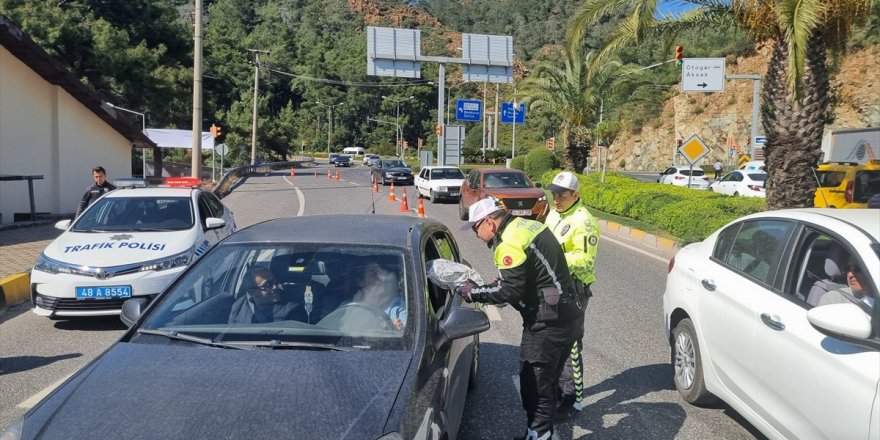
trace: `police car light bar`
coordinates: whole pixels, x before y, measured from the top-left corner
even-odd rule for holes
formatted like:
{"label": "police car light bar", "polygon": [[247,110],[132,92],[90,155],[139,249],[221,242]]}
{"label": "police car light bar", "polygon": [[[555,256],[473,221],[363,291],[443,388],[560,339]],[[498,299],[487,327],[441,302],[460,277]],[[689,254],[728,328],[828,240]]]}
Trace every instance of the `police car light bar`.
{"label": "police car light bar", "polygon": [[147,187],[147,183],[145,179],[141,178],[119,178],[112,181],[113,185],[119,188],[125,188],[123,187],[134,188],[143,188]]}
{"label": "police car light bar", "polygon": [[201,180],[196,177],[171,177],[165,179],[165,185],[173,187],[197,187],[201,184]]}

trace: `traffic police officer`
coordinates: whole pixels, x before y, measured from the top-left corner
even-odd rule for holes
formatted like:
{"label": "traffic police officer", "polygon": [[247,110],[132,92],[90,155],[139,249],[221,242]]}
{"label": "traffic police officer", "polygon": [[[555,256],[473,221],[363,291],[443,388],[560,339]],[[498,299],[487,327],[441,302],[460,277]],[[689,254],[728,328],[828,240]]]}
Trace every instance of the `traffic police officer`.
{"label": "traffic police officer", "polygon": [[[598,224],[580,200],[577,176],[570,172],[560,172],[547,187],[552,193],[555,210],[549,213],[545,222],[562,246],[567,264],[572,276],[575,289],[581,298],[584,314],[591,293],[590,286],[595,280],[594,268],[600,231]],[[584,392],[583,364],[581,355],[584,324],[583,313],[577,323],[578,332],[559,381],[562,398],[554,418],[555,421],[567,420],[581,410]]]}
{"label": "traffic police officer", "polygon": [[574,289],[562,249],[547,227],[538,222],[505,214],[503,207],[491,199],[482,199],[469,208],[469,222],[462,226],[462,230],[470,228],[494,250],[494,261],[499,270],[499,279],[487,285],[479,286],[470,280],[455,289],[466,301],[494,304],[507,303],[520,312],[523,320],[521,351],[520,392],[528,423],[526,434],[519,439],[544,440],[551,438],[553,430],[553,416],[558,404],[557,383],[571,345],[577,333],[576,325],[582,315],[582,305]]}
{"label": "traffic police officer", "polygon": [[105,193],[116,189],[116,186],[106,181],[106,171],[102,166],[98,166],[92,169],[93,178],[95,183],[86,190],[77,207],[76,216],[77,217],[92,203],[99,198]]}

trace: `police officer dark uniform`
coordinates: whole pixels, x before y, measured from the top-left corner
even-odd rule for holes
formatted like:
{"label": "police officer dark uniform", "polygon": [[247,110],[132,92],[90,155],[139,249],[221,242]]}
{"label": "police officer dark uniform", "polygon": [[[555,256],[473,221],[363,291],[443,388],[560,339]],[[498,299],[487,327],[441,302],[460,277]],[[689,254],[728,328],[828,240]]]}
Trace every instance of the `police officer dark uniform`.
{"label": "police officer dark uniform", "polygon": [[[554,209],[549,213],[545,223],[562,246],[567,264],[572,276],[575,289],[579,294],[584,307],[584,314],[589,299],[592,295],[590,287],[596,280],[594,269],[600,234],[599,225],[581,202],[577,177],[572,172],[560,172],[547,187],[553,194]],[[583,328],[584,315],[579,320],[577,337],[572,345],[568,358],[559,381],[559,385],[562,397],[554,419],[560,421],[570,418],[582,409],[582,402],[584,398],[584,385],[582,351]]]}
{"label": "police officer dark uniform", "polygon": [[469,222],[462,226],[462,230],[470,228],[494,250],[494,258],[500,277],[490,285],[478,286],[471,280],[455,289],[466,301],[494,304],[507,303],[520,312],[523,320],[521,351],[520,389],[523,406],[526,412],[528,425],[525,435],[517,438],[535,440],[549,440],[553,431],[553,416],[558,404],[557,382],[576,332],[575,325],[582,314],[582,305],[574,291],[562,248],[545,225],[538,222],[505,214],[503,207],[491,199],[484,199],[469,207]]}
{"label": "police officer dark uniform", "polygon": [[77,217],[92,203],[99,198],[105,193],[116,189],[116,186],[106,181],[106,171],[102,166],[98,166],[92,169],[92,173],[95,184],[88,188],[80,201],[77,208],[76,215]]}

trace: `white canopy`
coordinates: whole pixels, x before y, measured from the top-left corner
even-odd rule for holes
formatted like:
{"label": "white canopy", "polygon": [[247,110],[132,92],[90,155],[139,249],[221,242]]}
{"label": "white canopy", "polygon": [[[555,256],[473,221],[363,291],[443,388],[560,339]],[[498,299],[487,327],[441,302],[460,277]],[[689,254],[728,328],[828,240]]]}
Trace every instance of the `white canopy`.
{"label": "white canopy", "polygon": [[[192,130],[164,129],[156,129],[148,128],[146,131],[147,136],[161,148],[184,148],[188,149],[192,148]],[[214,146],[214,140],[210,132],[202,132],[201,148],[204,150],[213,150]]]}

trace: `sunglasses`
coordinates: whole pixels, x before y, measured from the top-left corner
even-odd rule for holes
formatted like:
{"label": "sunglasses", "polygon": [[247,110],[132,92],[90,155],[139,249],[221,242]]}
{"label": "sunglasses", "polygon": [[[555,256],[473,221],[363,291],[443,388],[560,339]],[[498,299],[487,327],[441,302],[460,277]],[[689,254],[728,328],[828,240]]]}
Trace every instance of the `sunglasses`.
{"label": "sunglasses", "polygon": [[473,232],[477,233],[478,230],[480,226],[485,220],[485,218],[476,222],[472,227]]}
{"label": "sunglasses", "polygon": [[275,291],[277,287],[277,283],[272,281],[268,281],[263,284],[264,285],[251,287],[246,290],[251,293],[256,293],[263,292],[263,293]]}

